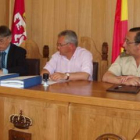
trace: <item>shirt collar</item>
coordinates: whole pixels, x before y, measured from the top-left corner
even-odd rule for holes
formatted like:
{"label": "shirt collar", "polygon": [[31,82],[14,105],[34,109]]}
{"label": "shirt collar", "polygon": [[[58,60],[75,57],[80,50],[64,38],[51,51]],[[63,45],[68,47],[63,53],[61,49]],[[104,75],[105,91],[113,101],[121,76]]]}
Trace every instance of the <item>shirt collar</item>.
{"label": "shirt collar", "polygon": [[5,54],[8,54],[10,47],[10,43],[6,50],[3,51],[7,53]]}
{"label": "shirt collar", "polygon": [[[78,51],[79,47],[76,47],[76,49],[72,57],[70,58],[72,59],[76,58]],[[66,56],[60,55],[60,51],[59,54],[59,55],[64,58],[67,59]]]}
{"label": "shirt collar", "polygon": [[77,55],[79,47],[76,47],[76,49],[72,57],[75,58]]}

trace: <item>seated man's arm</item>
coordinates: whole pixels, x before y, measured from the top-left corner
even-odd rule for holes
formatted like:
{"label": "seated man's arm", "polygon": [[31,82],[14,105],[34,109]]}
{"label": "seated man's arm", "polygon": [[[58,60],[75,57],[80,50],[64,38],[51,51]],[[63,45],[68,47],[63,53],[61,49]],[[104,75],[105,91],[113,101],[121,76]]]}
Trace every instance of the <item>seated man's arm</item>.
{"label": "seated man's arm", "polygon": [[[89,76],[89,74],[85,72],[77,72],[75,73],[69,73],[69,80],[88,80]],[[50,75],[50,79],[55,81],[58,80],[66,80],[67,78],[67,77],[66,73],[62,73],[57,72],[53,73],[52,75]],[[50,74],[49,71],[45,69],[44,68],[41,72],[41,75],[42,77],[44,73],[46,73]]]}
{"label": "seated man's arm", "polygon": [[42,77],[44,73],[46,73],[50,74],[48,70],[47,69],[43,69],[40,74]]}
{"label": "seated man's arm", "polygon": [[133,86],[140,86],[140,77],[134,76],[130,76],[132,75],[128,76],[123,76],[122,80],[122,84],[130,86],[130,85]]}
{"label": "seated man's arm", "polygon": [[73,80],[88,80],[88,79],[90,75],[91,74],[89,74],[85,72],[77,72],[75,73],[70,73],[70,78],[68,79]]}
{"label": "seated man's arm", "polygon": [[117,76],[111,72],[109,71],[107,71],[104,75],[102,79],[103,82],[107,82],[117,84],[121,84],[121,77],[123,76]]}
{"label": "seated man's arm", "polygon": [[55,81],[58,80],[84,80],[88,80],[89,76],[89,74],[85,72],[78,72],[72,73],[68,73],[69,75],[68,79],[67,78],[67,74],[65,73],[61,73],[57,72],[55,73],[54,73],[51,75],[50,76],[51,79]]}
{"label": "seated man's arm", "polygon": [[121,81],[122,75],[122,62],[120,56],[118,56],[118,57],[115,61],[109,68],[109,69],[103,76],[102,81],[105,82],[116,84],[121,84],[122,80]]}
{"label": "seated man's arm", "polygon": [[140,77],[132,76],[117,76],[112,73],[113,72],[107,71],[104,75],[102,80],[103,82],[107,82],[115,84],[121,84],[131,86],[129,85],[134,86],[140,86]]}

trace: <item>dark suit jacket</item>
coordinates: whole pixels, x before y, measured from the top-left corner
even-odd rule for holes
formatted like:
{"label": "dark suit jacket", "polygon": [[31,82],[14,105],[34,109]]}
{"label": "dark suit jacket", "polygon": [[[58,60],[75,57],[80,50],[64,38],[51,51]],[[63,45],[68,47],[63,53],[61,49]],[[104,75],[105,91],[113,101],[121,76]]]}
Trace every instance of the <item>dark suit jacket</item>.
{"label": "dark suit jacket", "polygon": [[8,73],[19,73],[20,76],[27,75],[27,71],[26,56],[26,50],[11,43],[7,59],[7,65]]}

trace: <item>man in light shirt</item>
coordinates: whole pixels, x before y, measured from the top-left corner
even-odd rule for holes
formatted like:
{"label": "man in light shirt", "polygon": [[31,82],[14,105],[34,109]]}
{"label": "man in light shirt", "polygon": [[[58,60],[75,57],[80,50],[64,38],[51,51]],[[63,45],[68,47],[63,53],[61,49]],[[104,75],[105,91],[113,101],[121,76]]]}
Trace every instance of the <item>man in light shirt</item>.
{"label": "man in light shirt", "polygon": [[77,36],[75,32],[71,30],[65,30],[58,34],[57,47],[58,51],[54,54],[53,53],[52,57],[49,62],[47,62],[43,69],[41,73],[42,76],[44,74],[42,73],[47,73],[50,75],[50,79],[55,81],[60,80],[92,80],[93,66],[93,57],[91,53],[87,50],[78,46],[78,41]]}
{"label": "man in light shirt", "polygon": [[107,72],[104,75],[102,80],[105,82],[113,83],[116,84],[120,84],[136,86],[140,86],[140,27],[136,27],[131,29],[130,29],[126,35],[126,37],[123,45],[125,49],[127,55],[126,56],[122,56],[120,55],[111,66]]}

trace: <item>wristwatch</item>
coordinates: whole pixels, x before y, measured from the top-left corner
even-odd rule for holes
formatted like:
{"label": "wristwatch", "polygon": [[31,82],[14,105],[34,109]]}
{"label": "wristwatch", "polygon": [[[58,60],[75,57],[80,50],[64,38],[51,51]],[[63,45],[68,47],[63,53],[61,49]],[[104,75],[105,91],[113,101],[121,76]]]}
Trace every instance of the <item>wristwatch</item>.
{"label": "wristwatch", "polygon": [[69,80],[70,74],[69,73],[65,73],[66,75],[66,79],[64,80]]}

